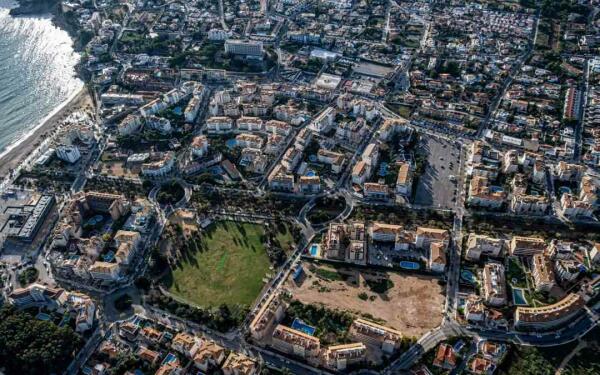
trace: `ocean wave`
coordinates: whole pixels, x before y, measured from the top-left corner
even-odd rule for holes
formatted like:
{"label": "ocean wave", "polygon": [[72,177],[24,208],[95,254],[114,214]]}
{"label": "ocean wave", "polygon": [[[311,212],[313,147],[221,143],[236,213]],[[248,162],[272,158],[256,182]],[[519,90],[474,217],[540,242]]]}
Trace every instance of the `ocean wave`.
{"label": "ocean wave", "polygon": [[75,75],[75,67],[80,56],[74,52],[72,47],[73,43],[66,32],[55,27],[49,17],[10,17],[7,9],[14,6],[14,1],[0,0],[0,71],[0,113],[4,113],[0,120],[0,152],[37,126],[43,119],[81,87],[82,83]]}

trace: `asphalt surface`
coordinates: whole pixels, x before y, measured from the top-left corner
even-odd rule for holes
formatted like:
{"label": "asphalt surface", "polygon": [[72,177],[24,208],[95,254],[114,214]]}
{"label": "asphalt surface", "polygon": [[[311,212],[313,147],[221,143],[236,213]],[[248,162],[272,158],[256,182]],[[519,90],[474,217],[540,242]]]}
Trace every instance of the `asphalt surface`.
{"label": "asphalt surface", "polygon": [[451,180],[450,176],[458,177],[459,171],[459,161],[460,149],[453,143],[437,137],[433,137],[425,135],[422,138],[419,146],[420,152],[428,154],[427,165],[424,172],[420,177],[416,188],[414,204],[421,206],[430,206],[433,208],[449,208],[454,207],[454,201],[456,184]]}

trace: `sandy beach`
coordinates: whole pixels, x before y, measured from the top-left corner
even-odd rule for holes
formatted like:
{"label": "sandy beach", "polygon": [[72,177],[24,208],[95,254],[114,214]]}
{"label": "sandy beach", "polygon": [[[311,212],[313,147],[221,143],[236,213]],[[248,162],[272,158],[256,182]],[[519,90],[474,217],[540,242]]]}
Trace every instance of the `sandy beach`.
{"label": "sandy beach", "polygon": [[0,156],[0,179],[4,179],[21,161],[35,150],[40,145],[41,141],[51,135],[53,131],[68,115],[77,110],[82,109],[91,109],[93,105],[92,99],[84,85],[76,94],[71,97],[70,101],[63,103],[55,113],[51,114],[31,133],[26,135],[21,139],[17,141],[15,146],[11,148]]}

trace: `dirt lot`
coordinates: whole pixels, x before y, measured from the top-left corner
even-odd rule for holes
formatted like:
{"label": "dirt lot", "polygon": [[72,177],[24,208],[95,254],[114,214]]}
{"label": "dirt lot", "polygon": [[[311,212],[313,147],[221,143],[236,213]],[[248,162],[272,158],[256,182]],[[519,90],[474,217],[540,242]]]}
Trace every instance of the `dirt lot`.
{"label": "dirt lot", "polygon": [[[442,311],[444,300],[443,287],[438,284],[438,279],[434,277],[388,272],[371,271],[353,268],[335,268],[329,265],[319,265],[304,261],[303,265],[306,275],[298,285],[291,279],[287,281],[286,286],[293,296],[301,302],[308,304],[323,304],[327,307],[334,309],[346,310],[369,319],[369,315],[382,324],[397,329],[406,335],[419,337],[427,331],[439,325],[442,320]],[[388,290],[380,294],[373,290],[382,290],[374,285],[387,285]]]}

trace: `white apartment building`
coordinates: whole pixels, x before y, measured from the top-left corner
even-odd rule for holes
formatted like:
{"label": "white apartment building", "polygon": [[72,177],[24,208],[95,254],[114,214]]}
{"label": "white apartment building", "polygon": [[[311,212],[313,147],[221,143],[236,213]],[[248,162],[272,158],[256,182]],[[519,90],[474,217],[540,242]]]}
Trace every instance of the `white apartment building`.
{"label": "white apartment building", "polygon": [[248,41],[229,39],[225,41],[225,53],[236,55],[243,55],[251,57],[262,57],[264,53],[263,43],[259,41]]}
{"label": "white apartment building", "polygon": [[81,157],[81,155],[78,147],[76,146],[61,145],[56,148],[56,156],[60,159],[72,164],[78,161]]}
{"label": "white apartment building", "polygon": [[505,305],[507,301],[507,296],[505,274],[504,266],[500,263],[494,262],[489,262],[484,266],[483,275],[483,281],[482,290],[485,303],[491,306],[496,306],[496,307]]}

